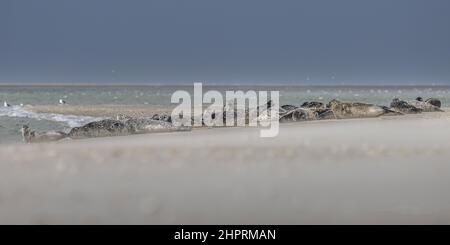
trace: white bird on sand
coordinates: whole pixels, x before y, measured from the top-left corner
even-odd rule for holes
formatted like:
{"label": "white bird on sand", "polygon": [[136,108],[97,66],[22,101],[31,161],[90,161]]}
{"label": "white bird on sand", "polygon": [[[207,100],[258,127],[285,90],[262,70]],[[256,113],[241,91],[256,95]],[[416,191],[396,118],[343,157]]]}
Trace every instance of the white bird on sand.
{"label": "white bird on sand", "polygon": [[66,101],[65,101],[61,99],[59,100],[59,104],[63,105],[66,104]]}
{"label": "white bird on sand", "polygon": [[5,101],[4,102],[4,107],[9,107],[12,106]]}

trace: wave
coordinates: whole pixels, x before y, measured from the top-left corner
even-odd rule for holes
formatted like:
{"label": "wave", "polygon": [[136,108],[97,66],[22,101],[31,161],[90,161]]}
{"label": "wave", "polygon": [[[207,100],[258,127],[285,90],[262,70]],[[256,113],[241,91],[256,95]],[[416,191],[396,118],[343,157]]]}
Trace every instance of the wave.
{"label": "wave", "polygon": [[0,117],[4,116],[5,117],[28,118],[39,120],[45,120],[58,122],[63,123],[71,127],[78,127],[86,124],[91,122],[101,120],[102,118],[91,117],[87,116],[82,116],[68,115],[49,113],[38,113],[27,111],[25,107],[19,106],[14,106],[10,107],[0,107]]}

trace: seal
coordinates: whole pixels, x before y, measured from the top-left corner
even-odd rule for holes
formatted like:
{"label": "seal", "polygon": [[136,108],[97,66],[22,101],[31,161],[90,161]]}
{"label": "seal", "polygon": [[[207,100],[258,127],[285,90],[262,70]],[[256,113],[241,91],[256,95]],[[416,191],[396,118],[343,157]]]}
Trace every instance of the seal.
{"label": "seal", "polygon": [[179,127],[172,124],[172,123],[160,120],[155,120],[151,118],[135,118],[119,115],[118,115],[116,120],[111,119],[107,119],[99,121],[89,123],[81,127],[75,127],[69,132],[68,137],[74,139],[98,137],[123,136],[123,135],[140,134],[156,132],[162,132],[185,131],[191,130],[190,127],[181,126]]}
{"label": "seal", "polygon": [[297,107],[292,105],[284,105],[280,107],[279,114],[279,121],[282,122],[293,122],[297,121],[316,120],[318,117],[318,113],[314,110],[306,108]]}
{"label": "seal", "polygon": [[321,102],[311,101],[313,102],[305,102],[300,106],[303,108],[305,108],[313,110],[317,112],[317,118],[318,120],[331,119],[336,119],[336,116],[332,110],[326,107],[326,104],[325,104]]}
{"label": "seal", "polygon": [[299,107],[313,109],[317,110],[320,109],[326,109],[326,105],[324,103],[320,102],[317,102],[314,101],[310,102],[305,102]]}
{"label": "seal", "polygon": [[398,98],[394,98],[391,103],[390,106],[391,109],[395,111],[407,114],[414,114],[421,113],[423,110],[416,107],[412,105],[405,101],[401,100]]}
{"label": "seal", "polygon": [[24,143],[34,143],[47,142],[58,141],[67,137],[69,136],[66,133],[58,131],[40,132],[36,132],[31,130],[28,125],[23,125],[21,131]]}
{"label": "seal", "polygon": [[[282,105],[279,110],[280,114],[280,122],[289,122],[298,121],[313,120],[336,119],[336,117],[334,113],[331,109],[325,108],[325,105],[316,104],[322,102],[304,102],[301,107],[290,105]],[[310,106],[310,108],[307,107]]]}
{"label": "seal", "polygon": [[439,108],[441,108],[441,101],[438,99],[434,98],[430,98],[425,101],[426,102]]}
{"label": "seal", "polygon": [[379,106],[371,104],[361,103],[342,102],[338,100],[334,99],[327,104],[327,108],[332,110],[338,119],[355,118],[359,118],[376,117],[384,115],[401,115],[403,114],[392,110],[387,107],[383,106]]}
{"label": "seal", "polygon": [[334,112],[334,111],[328,108],[324,108],[326,109],[320,109],[316,110],[318,114],[317,117],[317,119],[321,120],[332,119],[337,119],[337,117]]}
{"label": "seal", "polygon": [[186,126],[176,126],[169,122],[161,120],[157,120],[146,118],[132,118],[124,121],[123,122],[130,134],[141,134],[155,132],[164,132],[185,131],[189,131],[193,128]]}
{"label": "seal", "polygon": [[[163,132],[186,131],[191,130],[191,127],[181,126],[175,126],[171,123],[159,120],[155,120],[147,118],[132,118],[126,117],[120,120],[107,119],[89,123],[83,126],[72,128],[69,133],[67,133],[56,131],[52,131],[39,133],[34,131],[31,131],[29,127],[25,125],[22,128],[22,132],[23,140],[28,143],[42,142],[57,141],[65,138],[78,139],[100,137],[120,136],[136,134],[140,134],[156,132]],[[122,118],[119,114],[117,118]]]}
{"label": "seal", "polygon": [[433,103],[426,102],[429,101],[418,100],[420,97],[415,100],[408,102],[410,104],[420,109],[424,112],[444,112],[437,106],[433,104],[439,104],[440,106],[440,101],[436,99],[428,100],[432,102]]}
{"label": "seal", "polygon": [[157,120],[171,123],[172,122],[171,117],[171,115],[165,114],[154,114],[152,117],[153,120]]}
{"label": "seal", "polygon": [[299,107],[292,105],[282,105],[281,107],[280,105],[280,110],[278,111],[282,112],[285,112],[297,109]]}
{"label": "seal", "polygon": [[72,128],[70,132],[68,133],[68,137],[75,139],[85,138],[102,137],[128,135],[130,134],[129,130],[126,125],[122,122],[118,120],[108,119],[103,120],[89,123],[83,126],[79,127]]}

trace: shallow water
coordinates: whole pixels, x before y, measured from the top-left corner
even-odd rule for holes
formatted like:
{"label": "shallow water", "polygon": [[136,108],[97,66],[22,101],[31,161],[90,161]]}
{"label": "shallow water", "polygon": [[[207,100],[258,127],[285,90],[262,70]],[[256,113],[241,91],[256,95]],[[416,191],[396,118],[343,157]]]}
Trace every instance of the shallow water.
{"label": "shallow water", "polygon": [[[13,106],[0,108],[0,143],[19,142],[20,138],[19,128],[24,124],[28,124],[35,130],[66,130],[99,119],[94,117],[62,115],[47,113],[32,113],[26,109],[26,105],[55,105],[61,99],[65,100],[68,104],[88,106],[101,105],[148,105],[169,106],[172,93],[178,90],[186,90],[192,94],[193,85],[172,86],[148,85],[150,86],[0,86],[0,102],[6,101]],[[419,96],[426,98],[433,97],[440,99],[445,107],[450,101],[450,86],[295,86],[291,85],[275,86],[261,85],[231,86],[210,86],[204,85],[202,91],[215,90],[222,92],[230,90],[280,91],[280,103],[299,105],[305,101],[313,100],[326,102],[335,98],[346,101],[355,101],[385,105],[389,105],[390,101],[396,97],[411,100]]]}

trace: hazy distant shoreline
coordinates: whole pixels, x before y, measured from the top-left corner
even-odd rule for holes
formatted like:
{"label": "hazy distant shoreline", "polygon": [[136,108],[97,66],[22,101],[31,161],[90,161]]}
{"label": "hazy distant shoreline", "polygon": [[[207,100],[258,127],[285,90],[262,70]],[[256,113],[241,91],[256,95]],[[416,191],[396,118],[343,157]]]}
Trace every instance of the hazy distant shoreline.
{"label": "hazy distant shoreline", "polygon": [[[450,88],[450,83],[425,84],[427,83],[419,84],[392,84],[394,83],[386,84],[379,83],[373,84],[362,84],[358,83],[352,84],[342,83],[330,84],[326,83],[322,84],[290,83],[212,83],[204,82],[204,86],[219,87],[250,87],[254,86],[271,87],[292,87],[317,88],[352,87],[359,88],[396,88],[400,87],[409,88]],[[104,83],[98,82],[100,83],[0,83],[0,88],[5,87],[131,87],[129,88],[138,87],[192,87],[194,82],[188,83]]]}

